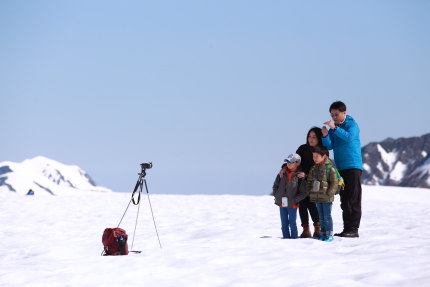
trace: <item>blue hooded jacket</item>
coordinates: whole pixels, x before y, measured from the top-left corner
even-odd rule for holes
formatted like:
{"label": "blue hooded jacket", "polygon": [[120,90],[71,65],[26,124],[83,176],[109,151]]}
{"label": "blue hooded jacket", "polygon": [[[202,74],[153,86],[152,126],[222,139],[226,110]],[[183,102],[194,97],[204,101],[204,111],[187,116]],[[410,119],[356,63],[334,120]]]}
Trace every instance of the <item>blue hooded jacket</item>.
{"label": "blue hooded jacket", "polygon": [[360,134],[360,130],[357,123],[351,116],[347,115],[345,121],[339,126],[334,130],[330,129],[327,137],[322,137],[322,144],[329,150],[333,150],[335,163],[338,170],[354,169],[358,169],[362,170],[362,161],[361,146],[359,134]]}

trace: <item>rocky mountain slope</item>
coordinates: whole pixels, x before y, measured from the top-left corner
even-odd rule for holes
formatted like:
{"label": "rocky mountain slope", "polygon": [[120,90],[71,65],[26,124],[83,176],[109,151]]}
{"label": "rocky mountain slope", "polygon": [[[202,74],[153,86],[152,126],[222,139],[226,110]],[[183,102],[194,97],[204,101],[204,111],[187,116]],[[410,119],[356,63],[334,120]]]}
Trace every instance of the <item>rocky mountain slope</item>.
{"label": "rocky mountain slope", "polygon": [[388,138],[380,142],[376,142],[370,143],[362,148],[363,164],[363,183],[371,185],[387,185],[430,188],[430,133],[419,137],[401,138],[396,139]]}

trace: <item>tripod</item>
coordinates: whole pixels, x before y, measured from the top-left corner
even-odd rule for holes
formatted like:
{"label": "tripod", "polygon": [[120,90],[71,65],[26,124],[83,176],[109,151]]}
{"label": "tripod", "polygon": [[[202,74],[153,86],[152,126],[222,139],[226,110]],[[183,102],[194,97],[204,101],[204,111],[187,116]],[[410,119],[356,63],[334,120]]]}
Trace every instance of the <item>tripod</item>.
{"label": "tripod", "polygon": [[[158,240],[161,249],[162,247],[161,242],[159,236],[153,212],[152,205],[150,200],[149,193],[146,181],[146,169],[148,169],[152,168],[152,163],[142,163],[141,166],[141,172],[137,174],[139,175],[139,176],[132,194],[131,198],[125,211],[117,227],[119,227],[132,201],[134,205],[138,205],[138,209],[137,213],[136,218],[131,249],[133,249],[134,242],[136,231],[137,224],[140,210],[140,200],[141,194],[143,190],[143,185],[144,183],[145,187],[152,216],[153,221]],[[138,190],[139,190],[137,200],[134,199],[135,195]],[[140,253],[140,251],[132,251],[130,252],[135,252]]]}

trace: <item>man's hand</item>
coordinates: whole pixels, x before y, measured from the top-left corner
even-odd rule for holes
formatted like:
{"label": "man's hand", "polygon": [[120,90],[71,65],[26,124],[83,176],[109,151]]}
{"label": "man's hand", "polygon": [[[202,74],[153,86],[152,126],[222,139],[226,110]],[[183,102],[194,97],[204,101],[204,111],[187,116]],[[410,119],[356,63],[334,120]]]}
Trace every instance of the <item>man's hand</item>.
{"label": "man's hand", "polygon": [[334,121],[326,121],[328,122],[324,122],[324,124],[329,126],[331,130],[332,129],[336,129],[334,128],[336,127]]}
{"label": "man's hand", "polygon": [[299,172],[298,174],[297,172],[297,177],[300,178],[304,178],[305,177],[305,173],[303,172]]}

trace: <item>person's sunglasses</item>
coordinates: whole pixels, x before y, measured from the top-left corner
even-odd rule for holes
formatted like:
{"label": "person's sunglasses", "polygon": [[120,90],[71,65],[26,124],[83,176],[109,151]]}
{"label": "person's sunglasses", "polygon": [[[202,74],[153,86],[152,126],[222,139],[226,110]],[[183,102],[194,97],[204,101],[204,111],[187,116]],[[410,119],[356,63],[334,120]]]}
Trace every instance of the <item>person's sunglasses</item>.
{"label": "person's sunglasses", "polygon": [[335,117],[336,115],[336,117],[340,115],[340,113],[331,113],[331,117]]}

